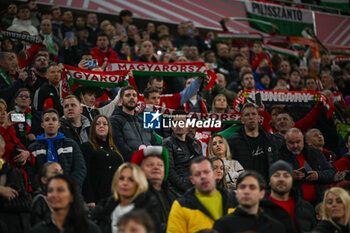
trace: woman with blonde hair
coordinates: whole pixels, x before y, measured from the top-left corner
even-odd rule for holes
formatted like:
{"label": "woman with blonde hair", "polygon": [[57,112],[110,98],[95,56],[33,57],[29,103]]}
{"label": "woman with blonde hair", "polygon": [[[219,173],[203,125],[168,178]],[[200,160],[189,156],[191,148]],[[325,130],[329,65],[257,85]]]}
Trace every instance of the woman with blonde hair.
{"label": "woman with blonde hair", "polygon": [[350,233],[350,198],[348,194],[344,189],[337,187],[333,187],[325,192],[323,201],[321,209],[322,209],[322,220],[316,227],[313,232],[322,233]]}
{"label": "woman with blonde hair", "polygon": [[159,223],[160,213],[157,200],[148,190],[148,182],[142,170],[136,165],[127,162],[122,164],[115,173],[112,182],[112,196],[104,200],[95,207],[91,215],[92,219],[96,221],[100,227],[102,232],[109,233],[118,233],[118,221],[123,215],[135,209],[144,209],[151,215],[155,223]]}
{"label": "woman with blonde hair", "polygon": [[227,97],[223,94],[219,94],[215,96],[212,103],[212,107],[211,112],[214,113],[229,113],[230,111],[230,107],[227,101]]}
{"label": "woman with blonde hair", "polygon": [[223,160],[226,174],[226,181],[228,189],[236,189],[236,181],[240,173],[244,171],[244,170],[241,164],[237,161],[232,159],[232,157],[229,146],[226,139],[221,135],[216,134],[211,137],[208,148],[210,157],[215,156],[217,156]]}

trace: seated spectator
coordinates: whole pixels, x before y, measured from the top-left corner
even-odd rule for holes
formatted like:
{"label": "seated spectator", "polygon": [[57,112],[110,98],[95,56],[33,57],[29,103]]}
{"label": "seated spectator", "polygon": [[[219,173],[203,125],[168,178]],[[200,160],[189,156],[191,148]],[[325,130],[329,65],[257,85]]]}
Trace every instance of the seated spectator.
{"label": "seated spectator", "polygon": [[[41,125],[44,130],[44,134],[37,136],[36,141],[28,147],[30,151],[32,151],[35,156],[35,170],[38,171],[41,166],[45,163],[50,161],[57,162],[60,164],[65,174],[69,174],[82,186],[84,180],[86,175],[86,168],[83,156],[79,147],[77,143],[71,139],[67,138],[61,133],[58,132],[60,125],[58,112],[54,109],[49,109],[44,112],[42,118],[42,123]],[[36,188],[38,188],[38,184],[36,184]]]}
{"label": "seated spectator", "polygon": [[286,144],[281,148],[280,152],[283,159],[293,165],[295,182],[294,185],[299,195],[311,203],[316,204],[320,201],[322,193],[325,189],[325,184],[329,184],[333,183],[333,179],[335,172],[334,168],[328,163],[324,155],[319,151],[311,147],[304,145],[304,137],[301,131],[296,128],[290,128],[285,135]]}
{"label": "seated spectator", "polygon": [[[90,220],[89,220],[84,212],[84,205],[82,197],[80,191],[79,187],[73,178],[67,175],[60,174],[52,177],[48,180],[47,187],[47,199],[49,207],[52,209],[52,216],[46,220],[41,222],[32,228],[30,232],[32,233],[41,232],[50,232],[59,231],[76,232],[97,233],[101,233],[98,227]],[[58,196],[60,197],[60,201],[56,201]]]}
{"label": "seated spectator", "polygon": [[189,129],[186,127],[180,127],[178,122],[186,123],[187,113],[182,110],[178,110],[173,112],[172,122],[175,122],[171,126],[173,131],[172,135],[165,139],[161,144],[169,150],[169,181],[172,186],[180,193],[184,193],[188,189],[192,187],[189,178],[190,176],[189,172],[190,162],[193,158],[199,156],[203,156],[200,148],[196,141],[187,135],[189,133]]}
{"label": "seated spectator", "polygon": [[80,102],[78,98],[74,95],[69,95],[64,98],[62,105],[63,105],[64,116],[60,118],[61,127],[60,128],[60,132],[65,136],[74,140],[78,145],[82,145],[83,143],[88,142],[88,138],[90,126],[90,122],[86,117],[82,115],[82,107]]}
{"label": "seated spectator", "polygon": [[136,165],[128,163],[123,163],[114,174],[112,185],[112,195],[98,204],[91,213],[91,217],[99,226],[102,232],[106,233],[111,232],[112,233],[118,232],[118,223],[122,216],[133,210],[138,210],[143,209],[151,216],[155,224],[159,224],[160,214],[154,210],[158,204],[156,199],[148,191],[148,182],[142,170]]}
{"label": "seated spectator", "polygon": [[118,59],[118,54],[115,52],[110,48],[109,47],[109,42],[108,35],[104,33],[101,33],[97,35],[96,47],[93,48],[91,52],[94,58],[98,60],[98,65],[101,66],[102,66],[105,61],[109,59]]}
{"label": "seated spectator", "polygon": [[59,174],[63,174],[63,172],[62,168],[60,164],[55,162],[47,162],[41,167],[37,175],[39,184],[40,184],[40,188],[34,193],[32,202],[31,207],[31,225],[34,226],[38,223],[49,217],[52,213],[51,208],[48,204],[47,197],[47,191],[46,186],[49,179],[50,178]]}
{"label": "seated spectator", "polygon": [[30,34],[31,35],[38,35],[38,30],[33,26],[31,21],[30,18],[30,9],[28,5],[22,5],[18,7],[17,17],[14,19],[13,20],[12,25],[7,28],[8,31],[12,31],[22,33],[22,32],[26,32]]}
{"label": "seated spectator", "polygon": [[312,128],[307,131],[305,135],[305,140],[308,145],[309,146],[314,148],[317,149],[322,152],[329,163],[331,164],[337,160],[338,160],[337,155],[333,152],[332,151],[325,148],[324,149],[324,144],[325,144],[323,135],[321,131],[315,128]]}
{"label": "seated spectator", "polygon": [[263,199],[260,203],[261,208],[272,217],[286,226],[286,232],[310,232],[316,225],[315,215],[313,206],[296,194],[292,188],[293,186],[293,178],[294,172],[292,166],[284,161],[280,160],[272,164],[269,171],[270,177],[270,181],[271,193]]}
{"label": "seated spectator", "polygon": [[17,168],[13,167],[9,164],[2,158],[5,152],[5,142],[4,138],[0,134],[0,162],[1,166],[0,179],[0,219],[5,223],[6,231],[7,232],[25,233],[30,227],[30,205],[31,203],[29,195],[26,190],[26,183],[24,179],[21,171]]}
{"label": "seated spectator", "polygon": [[210,139],[208,147],[210,157],[215,156],[217,156],[223,160],[224,164],[224,168],[226,175],[225,177],[227,186],[230,190],[235,190],[236,188],[236,181],[240,173],[244,171],[243,167],[242,166],[237,160],[233,160],[232,157],[229,146],[225,138],[221,135],[213,135]]}
{"label": "seated spectator", "polygon": [[137,92],[135,88],[131,86],[127,86],[120,89],[120,96],[119,103],[122,106],[116,108],[110,119],[113,129],[114,134],[113,136],[114,142],[120,152],[123,156],[125,161],[130,161],[132,155],[138,150],[141,145],[157,145],[156,139],[151,130],[143,128],[143,121],[136,114],[135,108],[136,108],[138,99]]}
{"label": "seated spectator", "polygon": [[217,230],[220,233],[224,233],[228,232],[232,233],[245,232],[249,231],[262,233],[277,232],[282,233],[286,232],[284,226],[279,222],[271,217],[259,208],[260,199],[264,198],[266,185],[263,177],[259,174],[253,171],[246,171],[241,173],[237,181],[237,188],[236,195],[238,202],[238,206],[234,212],[215,221],[213,228]]}
{"label": "seated spectator", "polygon": [[51,63],[47,69],[47,75],[48,83],[44,83],[35,93],[34,101],[34,105],[38,111],[44,111],[48,109],[52,108],[56,109],[61,117],[63,114],[63,110],[61,102],[60,94],[60,82],[62,78],[62,71],[59,65],[55,63]]}
{"label": "seated spectator", "polygon": [[89,136],[89,141],[83,144],[81,147],[84,156],[87,169],[87,175],[84,186],[84,195],[90,209],[94,208],[96,203],[110,196],[110,186],[115,172],[124,161],[123,157],[114,144],[113,139],[112,126],[108,118],[102,115],[97,115],[94,119],[91,125]]}
{"label": "seated spectator", "polygon": [[41,121],[41,113],[32,108],[31,107],[31,95],[30,91],[26,88],[20,88],[15,95],[15,108],[14,112],[16,113],[23,114],[25,121],[23,122],[15,122],[14,127],[16,131],[16,135],[25,147],[26,147],[36,139],[36,135],[41,134],[41,129],[40,125]]}
{"label": "seated spectator", "polygon": [[313,232],[319,233],[338,232],[348,232],[350,228],[350,223],[349,225],[350,217],[350,201],[347,193],[343,188],[333,187],[325,192],[323,201],[322,206],[322,221],[318,223],[316,227]]}

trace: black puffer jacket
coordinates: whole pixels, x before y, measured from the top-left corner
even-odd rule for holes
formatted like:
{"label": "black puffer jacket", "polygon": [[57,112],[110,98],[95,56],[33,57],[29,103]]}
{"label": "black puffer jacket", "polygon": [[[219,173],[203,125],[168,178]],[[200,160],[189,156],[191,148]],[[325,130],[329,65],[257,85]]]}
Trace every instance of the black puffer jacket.
{"label": "black puffer jacket", "polygon": [[[317,197],[318,202],[322,201],[324,190],[325,192],[325,184],[329,184],[333,183],[333,179],[336,172],[334,168],[330,165],[323,154],[318,150],[308,146],[304,144],[303,154],[306,162],[309,164],[313,171],[317,171],[318,175],[318,180],[314,183],[316,187]],[[284,160],[292,165],[294,170],[300,169],[299,163],[296,156],[291,153],[287,148],[285,144],[281,149],[282,160]],[[297,191],[299,196],[303,197],[303,192],[302,188],[303,180],[296,180],[293,185]]]}
{"label": "black puffer jacket", "polygon": [[173,134],[164,140],[162,144],[164,146],[168,149],[169,155],[169,174],[168,179],[171,185],[175,187],[176,191],[177,189],[179,193],[184,193],[188,188],[193,187],[189,179],[190,173],[189,167],[191,159],[198,156],[202,155],[201,149],[197,143],[193,139],[188,136],[186,138],[187,145],[190,152],[190,154],[186,154],[183,152],[187,151],[182,147],[180,140],[176,138],[177,137]]}
{"label": "black puffer jacket", "polygon": [[262,200],[260,202],[260,206],[264,211],[266,213],[280,222],[286,227],[287,233],[297,232],[302,233],[307,232],[311,232],[316,225],[315,212],[313,206],[308,202],[300,198],[296,195],[292,195],[295,202],[295,207],[294,211],[295,213],[295,217],[298,229],[296,230],[293,222],[291,217],[287,211],[280,206],[275,203],[267,196]]}
{"label": "black puffer jacket", "polygon": [[[249,143],[248,138],[244,130],[244,126],[243,126],[237,130],[236,133],[229,137],[228,141],[233,159],[238,160],[244,169],[256,170],[255,157],[251,156],[252,149]],[[267,158],[267,163],[268,167],[274,162],[280,159],[279,150],[281,146],[280,140],[274,135],[268,133],[261,129],[259,129],[259,135],[262,135],[263,139],[263,143],[262,145],[264,153]],[[267,181],[269,177],[265,177]]]}
{"label": "black puffer jacket", "polygon": [[156,145],[158,144],[152,130],[146,129],[143,128],[143,124],[142,119],[135,115],[130,115],[124,112],[123,112],[121,108],[116,108],[112,115],[110,119],[113,129],[113,138],[114,142],[118,149],[124,157],[124,161],[130,161],[132,156],[138,149],[140,145]]}
{"label": "black puffer jacket", "polygon": [[[121,202],[115,200],[113,195],[106,199],[102,200],[93,210],[91,214],[91,219],[97,223],[103,233],[111,233],[111,224],[112,222],[111,215],[115,209]],[[161,212],[160,205],[154,196],[149,191],[140,194],[132,203],[134,203],[134,209],[142,209],[146,210],[153,220],[156,227],[157,231],[156,233],[160,233],[161,218],[160,216]]]}
{"label": "black puffer jacket", "polygon": [[89,139],[88,139],[90,127],[90,123],[87,117],[81,115],[81,120],[82,124],[80,132],[77,132],[77,131],[73,126],[64,116],[60,118],[61,126],[59,129],[60,132],[64,134],[67,138],[70,138],[74,140],[79,146],[83,144],[84,143],[88,142]]}
{"label": "black puffer jacket", "polygon": [[350,233],[350,224],[346,225],[348,226],[344,226],[336,225],[334,224],[329,221],[324,220],[320,222],[319,222],[317,226],[316,227],[313,232],[318,233]]}

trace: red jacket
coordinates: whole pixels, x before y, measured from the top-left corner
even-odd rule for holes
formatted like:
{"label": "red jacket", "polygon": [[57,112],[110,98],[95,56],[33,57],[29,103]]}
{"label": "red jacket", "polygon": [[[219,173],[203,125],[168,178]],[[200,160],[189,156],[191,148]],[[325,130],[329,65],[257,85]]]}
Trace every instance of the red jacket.
{"label": "red jacket", "polygon": [[[12,126],[9,127],[5,129],[4,127],[0,126],[0,135],[2,135],[4,139],[6,145],[5,146],[5,152],[3,156],[2,156],[5,161],[7,162],[12,166],[16,168],[17,166],[13,159],[11,155],[16,146],[17,145],[22,148],[28,151],[16,136],[16,132],[14,127]],[[26,182],[26,187],[27,191],[32,191],[29,180],[28,179],[26,171],[24,169],[19,167],[23,174]],[[35,163],[35,158],[33,154],[29,150],[30,156],[30,160],[26,162],[33,167]]]}
{"label": "red jacket", "polygon": [[332,163],[333,167],[335,168],[337,172],[340,171],[349,170],[350,168],[350,154],[346,153],[343,157],[336,161]]}
{"label": "red jacket", "polygon": [[91,52],[91,54],[94,58],[98,60],[98,65],[101,66],[102,66],[106,58],[109,59],[118,59],[118,54],[115,52],[110,48],[109,47],[106,53],[101,52],[98,47],[94,47]]}

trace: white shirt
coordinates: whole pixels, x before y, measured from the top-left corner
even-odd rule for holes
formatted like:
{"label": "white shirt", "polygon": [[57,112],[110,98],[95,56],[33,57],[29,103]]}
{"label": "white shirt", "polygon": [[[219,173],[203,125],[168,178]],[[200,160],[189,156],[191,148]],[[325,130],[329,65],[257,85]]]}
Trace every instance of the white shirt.
{"label": "white shirt", "polygon": [[134,208],[134,204],[132,203],[127,206],[122,206],[119,204],[114,210],[111,215],[112,223],[111,222],[111,227],[112,233],[118,233],[118,228],[117,226],[118,222],[122,215],[123,215],[129,212]]}

